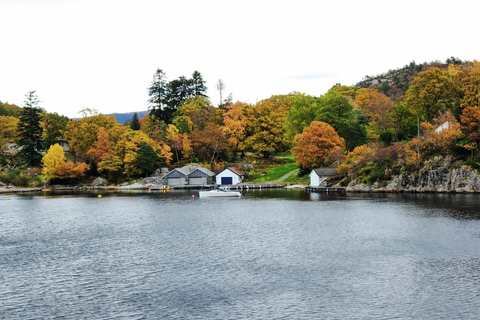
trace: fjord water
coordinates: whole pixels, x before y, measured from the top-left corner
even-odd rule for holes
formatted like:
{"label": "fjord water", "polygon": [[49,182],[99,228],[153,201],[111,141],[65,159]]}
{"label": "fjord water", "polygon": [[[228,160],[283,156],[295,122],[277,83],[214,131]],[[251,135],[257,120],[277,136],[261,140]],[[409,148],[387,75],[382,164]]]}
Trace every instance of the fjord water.
{"label": "fjord water", "polygon": [[198,199],[194,193],[103,193],[100,199],[96,193],[74,193],[11,195],[0,200],[0,319],[478,319],[480,306],[480,195],[354,195],[338,196],[283,190],[248,191],[242,199]]}

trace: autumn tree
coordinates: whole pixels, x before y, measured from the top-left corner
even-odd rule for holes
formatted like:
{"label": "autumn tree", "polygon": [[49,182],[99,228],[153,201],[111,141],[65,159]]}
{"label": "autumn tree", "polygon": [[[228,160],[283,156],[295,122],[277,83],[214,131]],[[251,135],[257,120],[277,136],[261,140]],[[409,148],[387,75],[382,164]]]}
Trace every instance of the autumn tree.
{"label": "autumn tree", "polygon": [[4,115],[0,116],[0,145],[12,142],[17,138],[17,128],[19,120],[18,118],[11,116],[2,116]]}
{"label": "autumn tree", "polygon": [[97,140],[93,143],[92,147],[88,150],[87,155],[93,159],[96,163],[98,163],[103,160],[103,157],[107,154],[113,150],[113,148],[112,144],[109,139],[109,135],[107,131],[102,127],[99,127],[98,130],[97,136]]}
{"label": "autumn tree", "polygon": [[463,135],[460,129],[460,125],[451,112],[449,112],[440,115],[434,119],[434,123],[426,122],[421,123],[422,137],[420,148],[423,153],[427,155],[438,153],[446,154],[451,152],[457,141]]}
{"label": "autumn tree", "polygon": [[223,115],[223,122],[224,124],[221,129],[232,149],[235,150],[242,151],[243,153],[245,147],[244,142],[247,132],[248,118],[247,120],[246,112],[247,104],[239,102],[237,102],[234,104],[226,107],[226,111]]}
{"label": "autumn tree", "polygon": [[369,119],[370,134],[369,139],[373,136],[378,139],[378,136],[383,132],[393,127],[393,110],[394,102],[384,94],[376,91],[365,91],[367,92],[362,92],[356,95],[355,101],[364,115],[366,115]]}
{"label": "autumn tree", "polygon": [[203,130],[193,132],[189,136],[191,143],[191,147],[195,155],[202,161],[211,161],[213,157],[218,157],[219,154],[227,155],[230,150],[224,135],[220,129],[216,127],[213,123],[209,123]]}
{"label": "autumn tree", "polygon": [[469,106],[463,109],[462,114],[460,114],[461,128],[464,132],[465,136],[468,141],[464,141],[461,145],[465,148],[473,153],[475,153],[480,142],[480,109],[478,106],[472,107]]}
{"label": "autumn tree", "polygon": [[459,89],[461,96],[460,107],[464,108],[468,106],[480,106],[480,61],[474,61],[468,64],[456,67],[461,69],[456,72],[449,71],[454,74],[453,78]]}
{"label": "autumn tree", "polygon": [[93,143],[97,140],[98,128],[103,127],[109,134],[110,139],[115,139],[116,143],[124,133],[125,127],[117,123],[115,116],[106,116],[102,114],[98,114],[93,116],[83,118],[78,121],[74,120],[70,120],[65,128],[65,136],[69,143],[70,148],[69,152],[75,157],[81,159],[86,159],[88,150],[92,147]]}
{"label": "autumn tree", "polygon": [[43,169],[42,173],[45,175],[46,179],[51,179],[55,177],[53,173],[56,167],[61,164],[66,162],[65,154],[62,147],[58,143],[50,146],[46,154],[44,155],[42,160],[43,164]]}
{"label": "autumn tree", "polygon": [[49,149],[42,159],[43,163],[43,170],[42,172],[47,180],[56,179],[78,178],[83,176],[88,167],[85,163],[76,164],[71,161],[66,161],[65,155],[62,147],[58,144],[53,144]]}
{"label": "autumn tree", "polygon": [[285,136],[285,132],[284,125],[288,111],[287,106],[283,101],[274,98],[260,101],[255,105],[247,108],[246,112],[248,119],[248,127],[249,129],[248,136],[245,141],[245,146],[257,153],[261,153],[266,157],[273,153],[285,151],[289,149],[289,143]]}
{"label": "autumn tree", "polygon": [[420,73],[413,81],[406,93],[406,103],[417,116],[425,115],[427,120],[430,121],[440,114],[449,111],[453,111],[455,106],[458,102],[458,88],[448,72],[437,68],[433,68]]}
{"label": "autumn tree", "polygon": [[316,167],[322,166],[322,165],[333,149],[338,148],[341,150],[345,150],[345,143],[344,139],[340,137],[332,126],[326,123],[318,121],[314,121],[299,134],[295,138],[295,145],[293,149],[293,154],[295,157],[297,165],[299,165],[305,169],[310,169]]}
{"label": "autumn tree", "polygon": [[42,111],[38,106],[40,101],[34,91],[30,91],[26,95],[25,105],[20,114],[17,126],[17,130],[19,138],[18,144],[22,147],[18,155],[24,164],[34,167],[41,166],[42,156],[39,152],[42,148],[42,135],[43,129],[40,124]]}

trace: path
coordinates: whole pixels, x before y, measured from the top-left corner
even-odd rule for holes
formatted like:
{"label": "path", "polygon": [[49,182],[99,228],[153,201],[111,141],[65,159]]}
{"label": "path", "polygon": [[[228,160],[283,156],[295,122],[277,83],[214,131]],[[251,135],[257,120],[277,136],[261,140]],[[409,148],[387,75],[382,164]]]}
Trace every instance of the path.
{"label": "path", "polygon": [[279,179],[273,182],[277,183],[280,183],[287,179],[287,178],[291,176],[297,172],[299,171],[298,167],[297,169],[291,171],[286,174]]}

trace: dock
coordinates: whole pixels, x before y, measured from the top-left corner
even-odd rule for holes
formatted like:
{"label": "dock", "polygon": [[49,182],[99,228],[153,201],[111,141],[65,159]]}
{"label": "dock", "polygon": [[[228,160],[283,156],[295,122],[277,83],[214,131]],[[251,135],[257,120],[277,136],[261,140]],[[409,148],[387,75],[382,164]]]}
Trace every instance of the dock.
{"label": "dock", "polygon": [[322,187],[318,187],[308,186],[306,187],[305,188],[305,192],[316,193],[338,193],[345,194],[346,192],[346,188],[340,188]]}

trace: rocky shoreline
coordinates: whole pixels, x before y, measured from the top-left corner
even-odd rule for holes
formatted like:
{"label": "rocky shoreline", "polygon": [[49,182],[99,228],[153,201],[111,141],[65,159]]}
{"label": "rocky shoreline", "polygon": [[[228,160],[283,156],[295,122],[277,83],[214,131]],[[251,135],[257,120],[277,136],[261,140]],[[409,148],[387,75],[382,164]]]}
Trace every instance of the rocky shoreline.
{"label": "rocky shoreline", "polygon": [[396,176],[384,186],[381,185],[377,182],[370,185],[363,183],[359,183],[355,180],[351,181],[346,188],[346,192],[362,192],[385,193],[480,193],[480,175],[478,171],[454,161],[452,157],[442,157],[438,156],[426,162],[420,171],[412,173],[402,173]]}

